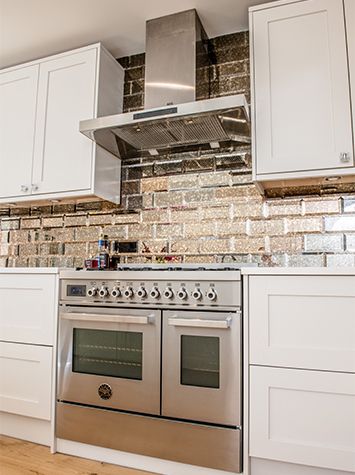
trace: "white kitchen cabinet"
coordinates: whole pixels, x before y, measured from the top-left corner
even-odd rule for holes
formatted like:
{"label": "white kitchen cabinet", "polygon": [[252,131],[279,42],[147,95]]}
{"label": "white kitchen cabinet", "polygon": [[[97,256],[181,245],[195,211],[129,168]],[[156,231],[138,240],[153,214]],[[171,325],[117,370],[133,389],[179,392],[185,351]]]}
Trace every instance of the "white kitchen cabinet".
{"label": "white kitchen cabinet", "polygon": [[54,405],[56,358],[56,337],[59,287],[58,269],[54,268],[33,269],[29,268],[0,269],[0,425],[2,434],[52,446],[54,442]]}
{"label": "white kitchen cabinet", "polygon": [[[354,61],[354,46],[348,49],[342,0],[282,0],[251,8],[249,13],[250,27],[253,142],[253,179],[265,188],[298,184],[317,183],[328,176],[341,176],[343,181],[353,181],[355,172],[349,76],[349,67]],[[349,35],[353,35],[355,15],[351,15],[352,0],[348,0],[346,11]]]}
{"label": "white kitchen cabinet", "polygon": [[355,374],[314,371],[295,370],[278,368],[251,366],[250,374],[250,456],[325,468],[351,472],[355,471]]}
{"label": "white kitchen cabinet", "polygon": [[26,192],[21,190],[21,185],[28,188],[31,181],[32,157],[34,143],[37,88],[39,65],[34,65],[0,74],[0,171],[1,177],[0,196],[13,196]]}
{"label": "white kitchen cabinet", "polygon": [[1,137],[0,144],[0,167],[2,179],[0,186],[0,202],[8,201],[21,203],[55,199],[72,201],[102,198],[118,203],[120,199],[120,160],[79,133],[79,121],[85,119],[122,112],[123,94],[123,69],[115,59],[98,43],[87,47],[35,61],[26,65],[10,68],[0,72]]}
{"label": "white kitchen cabinet", "polygon": [[55,325],[57,309],[56,300],[58,282],[56,274],[44,274],[33,271],[33,275],[24,274],[4,273],[0,271],[0,341],[53,346],[55,339]]}
{"label": "white kitchen cabinet", "polygon": [[51,421],[52,372],[52,358],[53,348],[46,346],[19,344],[0,342],[0,411]]}
{"label": "white kitchen cabinet", "polygon": [[314,276],[306,275],[301,276],[253,276],[250,280],[250,314],[249,332],[250,340],[250,364],[333,371],[355,372],[355,276]]}
{"label": "white kitchen cabinet", "polygon": [[249,427],[249,451],[251,475],[275,473],[340,475],[340,473],[354,473],[355,467],[355,273],[353,269],[284,269],[280,268],[268,269],[244,269],[244,320],[245,337],[247,386]]}

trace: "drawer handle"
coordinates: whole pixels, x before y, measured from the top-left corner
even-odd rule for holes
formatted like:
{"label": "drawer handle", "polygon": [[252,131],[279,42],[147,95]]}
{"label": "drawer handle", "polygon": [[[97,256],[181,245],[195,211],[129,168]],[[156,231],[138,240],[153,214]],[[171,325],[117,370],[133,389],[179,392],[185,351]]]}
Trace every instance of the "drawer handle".
{"label": "drawer handle", "polygon": [[226,329],[230,327],[232,323],[232,319],[228,318],[224,320],[214,320],[194,319],[190,319],[174,317],[170,317],[168,320],[168,324],[172,326],[190,327]]}
{"label": "drawer handle", "polygon": [[154,323],[155,319],[155,315],[143,316],[114,315],[94,314],[65,313],[61,314],[61,319],[68,320],[82,321],[101,322],[123,323],[144,324]]}

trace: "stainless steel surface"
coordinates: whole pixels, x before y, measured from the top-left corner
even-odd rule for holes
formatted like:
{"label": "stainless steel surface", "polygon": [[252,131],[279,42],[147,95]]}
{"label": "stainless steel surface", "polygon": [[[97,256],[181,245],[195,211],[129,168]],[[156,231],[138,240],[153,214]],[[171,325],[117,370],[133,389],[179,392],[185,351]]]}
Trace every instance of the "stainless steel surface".
{"label": "stainless steel surface", "polygon": [[194,9],[147,21],[146,30],[145,97],[145,112],[140,111],[81,121],[79,131],[121,159],[151,156],[195,150],[214,150],[220,147],[230,147],[235,144],[250,143],[249,116],[248,105],[243,94],[226,97],[195,101],[198,87],[206,87],[205,83],[198,78],[198,71],[205,71],[209,63],[208,54],[208,38]]}
{"label": "stainless steel surface", "polygon": [[343,162],[349,162],[351,158],[351,154],[347,152],[344,152],[340,153],[340,160]]}
{"label": "stainless steel surface", "polygon": [[237,429],[232,429],[194,424],[129,414],[79,406],[57,403],[57,424],[56,433],[57,437],[74,441],[147,456],[238,473],[242,472],[241,445],[241,431]]}
{"label": "stainless steel surface", "polygon": [[168,324],[172,326],[192,327],[199,328],[215,328],[226,329],[230,327],[232,323],[232,319],[228,318],[225,320],[209,320],[190,318],[192,319],[182,318],[178,318],[177,316],[173,316],[168,318]]}
{"label": "stainless steel surface", "polygon": [[[60,299],[62,303],[74,303],[80,301],[80,305],[91,305],[99,307],[104,304],[110,306],[123,306],[152,307],[156,308],[163,307],[193,307],[197,309],[201,307],[213,309],[220,308],[239,308],[241,304],[241,275],[239,270],[217,270],[186,270],[183,266],[181,271],[165,270],[133,270],[115,271],[61,271],[60,276],[62,283]],[[66,285],[85,285],[90,294],[85,297],[66,296]],[[102,299],[98,294],[98,289],[104,286],[108,288],[108,294]],[[201,297],[197,300],[193,295],[197,288],[201,293]],[[143,288],[147,291],[145,295],[139,296],[138,291]],[[112,296],[114,290],[119,290],[119,294]],[[178,297],[184,289],[184,298]],[[129,296],[125,292],[129,290]]]}
{"label": "stainless steel surface", "polygon": [[[59,347],[57,409],[57,437],[208,467],[241,472],[241,459],[242,394],[241,387],[241,273],[238,264],[172,265],[126,265],[114,271],[60,271]],[[95,431],[85,430],[85,423],[95,427]],[[110,430],[110,441],[107,441],[106,430]]]}
{"label": "stainless steel surface", "polygon": [[64,320],[88,321],[95,322],[109,322],[114,323],[147,324],[155,322],[155,315],[145,316],[113,315],[98,314],[62,313],[61,315],[61,319]]}
{"label": "stainless steel surface", "polygon": [[[160,354],[161,320],[159,311],[134,309],[135,310],[125,309],[101,309],[102,321],[98,321],[98,308],[86,308],[85,313],[90,316],[83,319],[83,309],[79,307],[61,307],[59,315],[58,384],[58,399],[64,401],[145,413],[160,414]],[[120,378],[102,375],[73,372],[73,329],[81,329],[132,332],[142,332],[144,343],[142,357],[143,379],[139,381],[132,379]],[[113,397],[107,401],[100,399],[97,389],[104,382],[112,387]],[[120,323],[116,321],[119,317],[141,320],[141,323]],[[154,322],[147,324],[145,322],[154,316]],[[74,319],[73,314],[78,314],[78,318]],[[113,322],[106,321],[112,316]],[[69,320],[65,317],[69,313]],[[92,315],[94,320],[89,319]]]}
{"label": "stainless steel surface", "polygon": [[[163,333],[162,366],[162,415],[172,417],[235,426],[240,426],[242,418],[241,399],[241,313],[212,312],[166,311],[163,318],[172,320],[176,317],[184,321],[189,319],[194,320],[204,321],[205,326],[194,327],[166,326]],[[218,389],[186,385],[181,384],[181,339],[183,335],[202,337],[215,337],[219,338],[220,384]],[[230,327],[224,328],[228,318],[232,321]],[[222,328],[214,326],[216,321],[221,322]],[[210,322],[214,327],[209,327]]]}
{"label": "stainless steel surface", "polygon": [[150,109],[142,113],[127,113],[81,121],[79,131],[121,159],[143,156],[159,155],[161,153],[175,153],[185,151],[198,150],[200,146],[206,149],[215,149],[213,142],[217,142],[224,146],[233,144],[250,143],[249,128],[249,114],[247,102],[243,94],[209,99],[188,103],[184,103],[159,109]]}
{"label": "stainless steel surface", "polygon": [[[198,17],[197,13],[194,9],[146,21],[145,80],[145,108],[150,109],[168,105],[196,101],[196,72],[197,60],[203,64],[209,65],[208,51],[198,44],[203,39],[207,40],[207,36]],[[199,52],[199,59],[195,58]]]}

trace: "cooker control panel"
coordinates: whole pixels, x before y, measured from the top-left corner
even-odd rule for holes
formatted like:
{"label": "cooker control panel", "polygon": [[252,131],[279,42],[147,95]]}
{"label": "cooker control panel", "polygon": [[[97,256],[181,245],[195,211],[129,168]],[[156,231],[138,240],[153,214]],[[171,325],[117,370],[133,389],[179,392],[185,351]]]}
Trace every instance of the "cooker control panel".
{"label": "cooker control panel", "polygon": [[184,281],[178,280],[144,280],[138,279],[134,280],[114,279],[102,280],[98,278],[94,280],[94,276],[91,272],[86,280],[62,280],[62,301],[67,300],[78,303],[98,303],[123,304],[127,303],[159,305],[169,306],[173,305],[216,306],[220,305],[227,306],[241,306],[241,281],[223,280],[188,280]]}

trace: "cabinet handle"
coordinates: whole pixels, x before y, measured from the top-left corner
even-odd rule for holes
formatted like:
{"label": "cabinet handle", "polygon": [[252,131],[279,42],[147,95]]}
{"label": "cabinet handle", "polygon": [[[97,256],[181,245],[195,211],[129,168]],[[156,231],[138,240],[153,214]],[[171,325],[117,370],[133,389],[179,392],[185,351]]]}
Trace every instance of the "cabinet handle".
{"label": "cabinet handle", "polygon": [[215,328],[226,329],[232,326],[232,319],[228,318],[225,320],[210,320],[181,318],[175,317],[168,318],[168,325],[176,326],[189,327]]}
{"label": "cabinet handle", "polygon": [[346,152],[341,152],[340,155],[340,161],[343,162],[349,162],[351,158],[350,153]]}
{"label": "cabinet handle", "polygon": [[24,185],[22,185],[21,188],[21,192],[23,192],[23,193],[28,191],[28,186]]}
{"label": "cabinet handle", "polygon": [[124,315],[107,315],[103,314],[67,313],[62,313],[59,317],[63,320],[85,321],[98,322],[105,322],[135,324],[147,324],[155,322],[155,315],[144,316]]}
{"label": "cabinet handle", "polygon": [[31,187],[32,191],[36,191],[38,189],[38,185],[34,184],[31,184]]}

